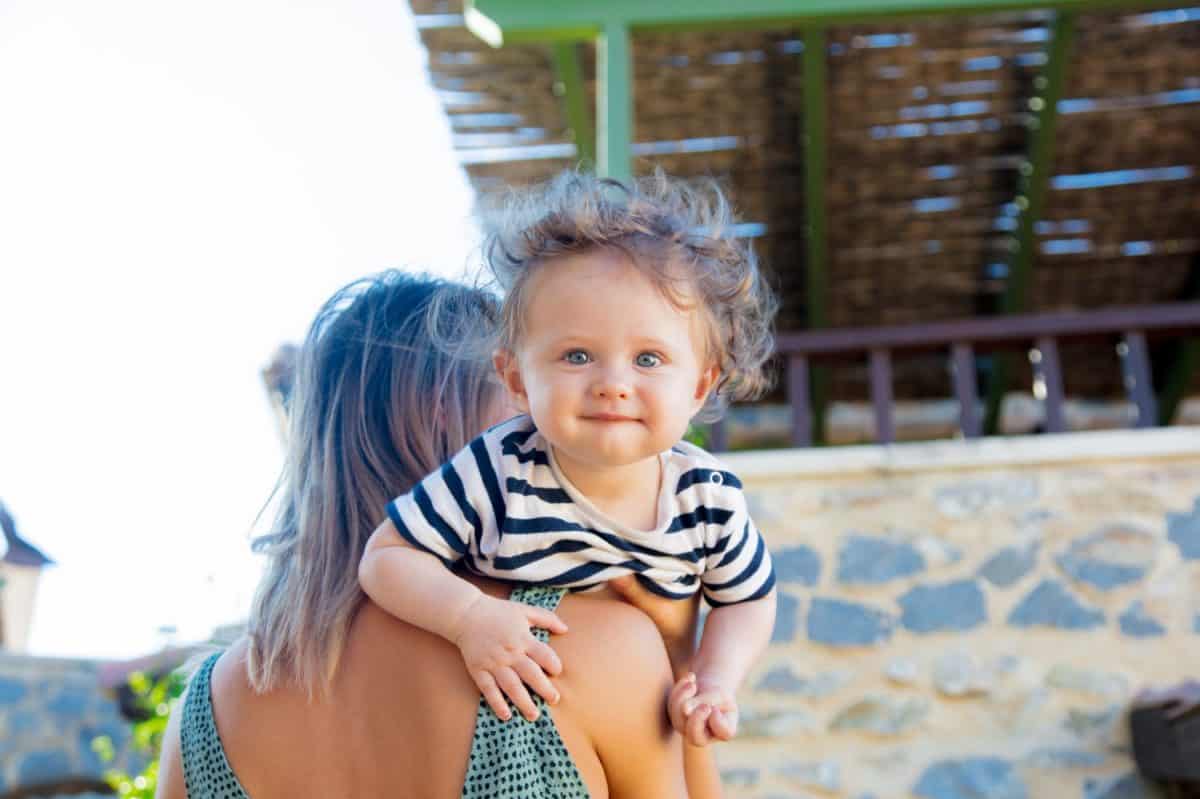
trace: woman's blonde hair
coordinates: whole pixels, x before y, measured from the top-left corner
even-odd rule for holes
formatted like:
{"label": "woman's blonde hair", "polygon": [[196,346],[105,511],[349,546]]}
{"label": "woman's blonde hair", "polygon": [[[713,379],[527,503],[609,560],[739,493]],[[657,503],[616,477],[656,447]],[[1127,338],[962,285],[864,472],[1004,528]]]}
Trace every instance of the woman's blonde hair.
{"label": "woman's blonde hair", "polygon": [[267,555],[267,568],[254,600],[249,625],[249,681],[260,693],[289,682],[311,693],[327,686],[336,669],[352,619],[364,596],[357,582],[357,566],[370,534],[384,517],[386,503],[432,472],[482,430],[499,395],[490,364],[464,354],[480,332],[493,329],[499,317],[496,298],[482,290],[391,271],[344,286],[320,309],[303,345],[289,409],[289,454],[277,493],[281,503],[271,532],[255,540],[254,549]]}
{"label": "woman's blonde hair", "polygon": [[485,262],[505,294],[497,346],[512,351],[520,340],[532,276],[538,269],[551,268],[556,258],[603,248],[622,252],[678,309],[700,311],[707,324],[707,354],[721,371],[700,420],[718,418],[723,401],[758,398],[771,384],[766,364],[773,351],[773,322],[778,302],[747,242],[736,236],[730,206],[713,181],[689,183],[660,173],[626,182],[568,170],[547,183],[506,195],[491,215],[491,231],[484,248]]}

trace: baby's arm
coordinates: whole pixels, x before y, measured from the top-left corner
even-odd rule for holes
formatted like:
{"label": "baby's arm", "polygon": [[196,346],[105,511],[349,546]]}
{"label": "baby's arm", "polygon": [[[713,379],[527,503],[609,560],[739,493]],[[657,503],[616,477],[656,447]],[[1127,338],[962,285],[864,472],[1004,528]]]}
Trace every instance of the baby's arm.
{"label": "baby's arm", "polygon": [[[676,704],[672,709],[673,721],[677,716],[690,742],[697,746],[706,743],[708,733],[721,740],[728,740],[736,734],[738,714],[735,696],[755,662],[769,643],[775,619],[776,596],[773,588],[767,595],[760,599],[712,609],[706,620],[699,650],[693,663],[694,691],[688,691],[686,685],[672,694]],[[707,725],[687,722],[696,710],[707,714],[706,707],[712,711]]]}
{"label": "baby's arm", "polygon": [[[725,741],[735,736],[738,718],[735,695],[754,663],[768,644],[773,629],[776,606],[775,578],[769,550],[749,515],[741,485],[735,476],[725,473],[711,502],[732,512],[723,526],[712,528],[706,544],[707,555],[701,580],[705,597],[713,608],[705,623],[701,643],[691,670],[681,683],[691,680],[691,685],[677,685],[669,703],[673,725],[695,745],[706,744],[712,736]],[[694,716],[698,713],[707,717],[707,723],[699,723]]]}
{"label": "baby's arm", "polygon": [[510,714],[504,695],[508,696],[527,719],[535,720],[538,712],[524,685],[528,685],[552,705],[559,697],[546,674],[558,675],[562,665],[552,649],[532,636],[531,626],[546,629],[553,633],[566,633],[566,626],[552,611],[491,596],[451,572],[437,556],[414,547],[402,539],[390,518],[371,535],[359,566],[359,582],[368,596],[392,615],[450,641],[459,648],[471,676],[495,714],[506,721]]}

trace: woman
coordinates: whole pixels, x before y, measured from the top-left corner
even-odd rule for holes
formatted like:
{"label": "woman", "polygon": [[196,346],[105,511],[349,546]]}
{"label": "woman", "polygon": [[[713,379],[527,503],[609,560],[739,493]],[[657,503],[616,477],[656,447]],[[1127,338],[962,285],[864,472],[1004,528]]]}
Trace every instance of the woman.
{"label": "woman", "polygon": [[[510,598],[554,609],[572,631],[552,641],[562,668],[555,681],[562,700],[535,723],[518,718],[503,725],[485,708],[453,645],[392,618],[364,599],[356,582],[356,565],[387,501],[416,482],[483,429],[509,415],[485,363],[449,352],[483,324],[495,323],[496,302],[482,291],[389,272],[338,291],[319,313],[305,344],[291,409],[290,455],[276,532],[258,543],[270,561],[251,614],[249,636],[199,669],[184,705],[172,718],[162,751],[159,798],[340,796],[400,798],[541,796],[684,797],[720,795],[708,750],[686,747],[687,781],[684,773],[685,747],[664,716],[664,697],[673,680],[668,651],[681,663],[690,647],[689,608],[667,608],[625,582],[618,589],[659,621],[615,599],[565,596],[518,590]],[[480,581],[480,587],[499,597],[508,593],[501,585]]]}

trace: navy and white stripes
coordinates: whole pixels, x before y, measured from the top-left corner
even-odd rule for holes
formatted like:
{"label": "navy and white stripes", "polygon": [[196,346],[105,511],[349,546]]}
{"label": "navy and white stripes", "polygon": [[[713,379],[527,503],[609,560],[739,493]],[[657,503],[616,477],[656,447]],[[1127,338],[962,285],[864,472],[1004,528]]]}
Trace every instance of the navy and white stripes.
{"label": "navy and white stripes", "polygon": [[686,598],[702,588],[710,604],[720,606],[764,597],[775,583],[770,556],[748,513],[740,481],[709,454],[683,442],[662,455],[664,497],[660,498],[660,522],[654,531],[632,530],[602,515],[557,470],[548,445],[526,415],[499,425],[479,437],[408,493],[388,504],[387,512],[399,532],[410,544],[435,555],[448,565],[461,561],[475,573],[510,581],[586,590],[616,577],[634,573],[649,590],[673,598]]}

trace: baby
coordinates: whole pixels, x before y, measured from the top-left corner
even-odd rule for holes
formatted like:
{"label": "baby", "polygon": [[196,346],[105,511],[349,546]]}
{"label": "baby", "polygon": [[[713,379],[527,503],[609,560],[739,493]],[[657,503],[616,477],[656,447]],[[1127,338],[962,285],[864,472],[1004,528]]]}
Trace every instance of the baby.
{"label": "baby", "polygon": [[519,416],[493,427],[386,509],[390,518],[371,536],[359,572],[364,591],[390,613],[455,643],[488,704],[502,720],[511,717],[506,697],[531,721],[538,714],[526,685],[553,705],[559,697],[549,678],[561,669],[552,648],[532,637],[530,626],[562,634],[567,628],[551,611],[491,597],[450,571],[451,566],[506,581],[577,590],[597,588],[613,578],[634,574],[644,587],[664,597],[686,599],[700,590],[712,607],[690,672],[678,682],[669,699],[671,722],[695,744],[734,736],[738,717],[734,694],[770,638],[775,612],[774,573],[766,547],[748,514],[741,484],[717,459],[682,439],[691,420],[726,399],[753,397],[764,388],[774,301],[751,252],[729,233],[727,205],[716,189],[705,195],[660,175],[629,185],[568,172],[510,211],[509,232],[494,235],[487,250],[489,265],[506,292],[494,365]]}

